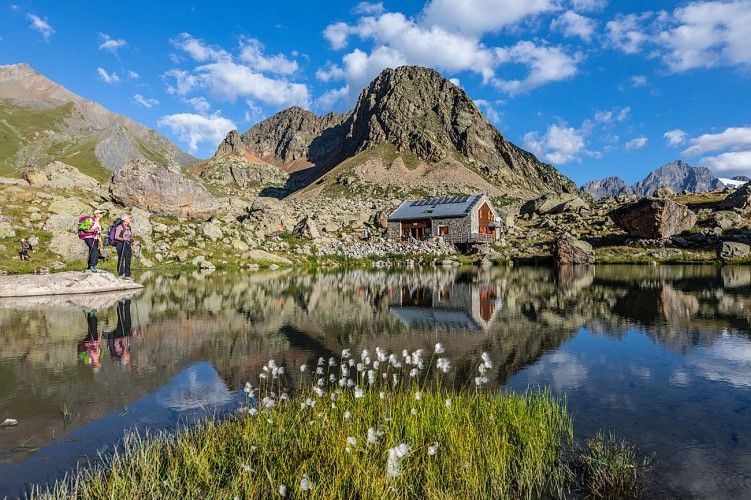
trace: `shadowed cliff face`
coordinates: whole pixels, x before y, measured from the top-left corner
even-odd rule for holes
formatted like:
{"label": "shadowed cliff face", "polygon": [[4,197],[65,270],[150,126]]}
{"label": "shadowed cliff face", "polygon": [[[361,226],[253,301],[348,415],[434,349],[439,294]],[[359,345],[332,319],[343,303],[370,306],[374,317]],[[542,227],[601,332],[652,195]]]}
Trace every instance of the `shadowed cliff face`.
{"label": "shadowed cliff face", "polygon": [[[413,171],[418,165],[448,165],[466,173],[466,183],[484,191],[488,189],[484,182],[505,192],[512,192],[521,197],[548,191],[575,192],[576,186],[552,166],[541,162],[531,154],[510,143],[491,125],[464,91],[431,69],[413,66],[385,70],[363,90],[353,110],[347,114],[330,113],[321,117],[298,107],[289,108],[261,122],[242,135],[241,139],[248,153],[290,172],[300,172],[297,187],[308,184],[334,167],[346,163],[348,169],[367,162],[381,163],[375,167],[387,171],[398,157]],[[440,172],[427,172],[422,176],[435,181],[441,177]],[[219,151],[227,150],[226,139]],[[363,156],[367,152],[376,152]]]}

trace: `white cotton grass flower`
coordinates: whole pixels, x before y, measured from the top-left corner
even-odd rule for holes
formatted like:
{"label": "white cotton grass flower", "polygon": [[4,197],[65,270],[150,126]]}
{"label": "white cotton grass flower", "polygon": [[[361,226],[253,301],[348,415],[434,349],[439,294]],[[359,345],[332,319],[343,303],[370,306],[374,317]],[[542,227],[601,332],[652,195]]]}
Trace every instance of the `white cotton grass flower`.
{"label": "white cotton grass flower", "polygon": [[325,379],[323,378],[319,378],[317,381],[316,385],[321,388],[325,386]]}
{"label": "white cotton grass flower", "polygon": [[262,405],[267,409],[273,409],[275,406],[275,401],[274,399],[267,396],[265,397],[264,397],[262,401]]}
{"label": "white cotton grass flower", "polygon": [[367,444],[372,445],[378,444],[380,438],[384,436],[385,432],[381,429],[377,430],[371,426],[367,432]]}
{"label": "white cotton grass flower", "polygon": [[335,383],[337,382],[337,378],[335,374],[330,374],[329,377],[329,382],[331,383]]}
{"label": "white cotton grass flower", "polygon": [[349,349],[343,349],[341,353],[341,358],[343,359],[350,358],[351,356],[351,350]]}
{"label": "white cotton grass flower", "polygon": [[440,343],[436,343],[435,345],[434,352],[436,354],[442,354],[446,351],[445,350],[444,346]]}
{"label": "white cotton grass flower", "polygon": [[302,478],[300,482],[300,490],[303,491],[309,491],[312,487],[307,475],[308,474],[303,474]]}
{"label": "white cotton grass flower", "polygon": [[363,349],[361,353],[361,358],[363,361],[371,355],[367,349]]}
{"label": "white cotton grass flower", "polygon": [[452,368],[450,360],[447,358],[439,358],[436,365],[439,370],[443,373],[448,373],[451,369]]}
{"label": "white cotton grass flower", "polygon": [[417,368],[413,368],[412,370],[411,368],[409,375],[411,378],[415,378],[418,376],[419,372]]}
{"label": "white cotton grass flower", "polygon": [[350,420],[352,415],[350,411],[345,411],[344,415],[343,415],[346,420]]}
{"label": "white cotton grass flower", "polygon": [[393,385],[397,385],[399,381],[399,378],[397,374],[395,372],[392,376]]}
{"label": "white cotton grass flower", "polygon": [[378,347],[375,348],[376,352],[377,360],[382,363],[386,361],[387,359],[387,354],[382,348]]}
{"label": "white cotton grass flower", "polygon": [[483,352],[481,356],[481,358],[486,369],[492,369],[493,365],[489,355],[487,352]]}
{"label": "white cotton grass flower", "polygon": [[362,363],[357,363],[356,368],[357,372],[361,373],[365,371],[365,365]]}
{"label": "white cotton grass flower", "polygon": [[386,393],[384,391],[380,391],[379,394],[379,398],[383,400],[384,399],[386,398]]}
{"label": "white cotton grass flower", "polygon": [[439,443],[435,442],[430,446],[428,448],[428,455],[430,456],[434,456],[437,454],[438,448],[438,444]]}
{"label": "white cotton grass flower", "polygon": [[423,396],[423,393],[418,391],[419,392],[416,392],[414,396],[417,401],[418,401],[422,400]]}
{"label": "white cotton grass flower", "polygon": [[359,387],[355,387],[354,392],[354,397],[357,399],[363,398],[365,395],[365,393],[363,389]]}
{"label": "white cotton grass flower", "polygon": [[326,363],[326,359],[323,357],[319,357],[317,362],[317,366],[324,366]]}
{"label": "white cotton grass flower", "polygon": [[316,374],[321,375],[323,375],[325,372],[324,368],[320,366],[316,368]]}
{"label": "white cotton grass flower", "polygon": [[263,379],[267,379],[268,377],[268,375],[267,374],[262,372],[262,373],[259,374],[259,378]]}
{"label": "white cotton grass flower", "polygon": [[479,387],[479,386],[487,384],[489,381],[490,380],[486,377],[482,376],[480,377],[475,377],[475,385]]}
{"label": "white cotton grass flower", "polygon": [[378,370],[380,367],[380,363],[382,363],[378,360],[374,361],[372,362],[373,369]]}
{"label": "white cotton grass flower", "polygon": [[250,382],[246,382],[244,386],[244,392],[250,396],[252,396],[254,393],[254,389]]}
{"label": "white cotton grass flower", "polygon": [[350,367],[354,367],[356,364],[355,360],[350,358],[347,362],[349,366]]}
{"label": "white cotton grass flower", "polygon": [[347,383],[347,387],[352,388],[353,386],[354,388],[356,384],[354,380],[352,379],[348,379]]}
{"label": "white cotton grass flower", "polygon": [[445,400],[445,404],[446,408],[448,408],[452,406],[452,401],[450,398]]}
{"label": "white cotton grass flower", "polygon": [[353,447],[357,445],[357,440],[354,436],[350,436],[346,438],[347,445],[348,445]]}
{"label": "white cotton grass flower", "polygon": [[411,415],[415,416],[416,415],[418,414],[418,410],[416,408],[412,408],[411,411]]}
{"label": "white cotton grass flower", "polygon": [[315,387],[313,390],[318,397],[323,397],[324,393],[324,390],[320,387]]}
{"label": "white cotton grass flower", "polygon": [[280,484],[278,491],[280,496],[282,497],[286,497],[287,492],[287,488],[286,485],[282,484]]}
{"label": "white cotton grass flower", "polygon": [[337,364],[336,360],[334,357],[330,357],[329,360],[328,365],[329,363],[329,367],[335,367]]}
{"label": "white cotton grass flower", "polygon": [[372,385],[376,383],[376,373],[375,371],[371,369],[372,370],[368,370],[367,375],[369,384]]}
{"label": "white cotton grass flower", "polygon": [[402,443],[388,450],[387,471],[387,478],[394,478],[400,475],[402,471],[401,462],[408,454],[411,448],[408,444]]}
{"label": "white cotton grass flower", "polygon": [[252,408],[248,409],[248,414],[251,416],[255,416],[259,413],[258,412],[257,408]]}
{"label": "white cotton grass flower", "polygon": [[300,370],[300,372],[305,373],[307,371],[308,367],[306,364],[301,364],[299,368]]}

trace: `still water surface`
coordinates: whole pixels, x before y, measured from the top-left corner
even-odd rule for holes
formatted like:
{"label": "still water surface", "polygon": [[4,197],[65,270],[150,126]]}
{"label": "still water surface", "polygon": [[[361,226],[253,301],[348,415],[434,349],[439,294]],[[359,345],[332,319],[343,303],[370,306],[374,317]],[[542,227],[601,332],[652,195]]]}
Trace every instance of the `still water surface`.
{"label": "still water surface", "polygon": [[554,394],[565,396],[579,439],[605,428],[634,443],[644,454],[655,454],[654,497],[751,498],[751,267],[673,266],[600,266],[557,271],[547,268],[501,268],[488,271],[458,270],[398,273],[353,271],[311,274],[295,271],[260,274],[144,274],[139,278],[148,288],[136,294],[10,301],[0,299],[0,419],[16,418],[17,427],[0,429],[0,497],[21,495],[31,483],[48,482],[116,447],[127,432],[172,429],[206,415],[234,409],[241,400],[241,386],[271,357],[292,366],[339,353],[342,348],[382,347],[393,352],[443,343],[457,365],[488,350],[495,362],[492,384],[506,391],[523,391],[530,387],[549,387]]}

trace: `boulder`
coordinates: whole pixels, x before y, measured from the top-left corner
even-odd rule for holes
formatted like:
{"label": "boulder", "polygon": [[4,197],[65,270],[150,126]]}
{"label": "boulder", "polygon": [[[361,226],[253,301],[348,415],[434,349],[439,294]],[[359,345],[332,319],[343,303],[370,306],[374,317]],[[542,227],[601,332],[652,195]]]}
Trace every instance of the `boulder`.
{"label": "boulder", "polygon": [[316,239],[320,238],[320,233],[317,227],[313,221],[308,217],[306,217],[296,224],[293,230],[294,234],[302,238],[309,239]]}
{"label": "boulder", "polygon": [[84,243],[76,235],[69,233],[58,233],[53,235],[49,243],[49,250],[60,257],[67,262],[81,261],[83,267],[87,254],[87,249]]}
{"label": "boulder", "polygon": [[697,218],[695,213],[690,210],[684,205],[668,200],[653,198],[647,198],[619,207],[608,214],[615,224],[623,230],[638,237],[650,239],[664,239],[691,229],[695,225]]}
{"label": "boulder", "polygon": [[667,186],[660,186],[653,192],[653,197],[663,199],[667,199],[671,197],[675,196],[675,194],[671,188]]}
{"label": "boulder", "polygon": [[51,214],[43,226],[43,229],[52,233],[61,232],[77,233],[77,230],[79,217],[75,215],[65,214]]}
{"label": "boulder", "polygon": [[741,224],[742,220],[741,216],[737,213],[733,211],[725,210],[715,212],[712,216],[712,221],[714,225],[724,231],[732,228],[736,226]]}
{"label": "boulder", "polygon": [[5,221],[0,221],[0,239],[8,238],[12,238],[16,236],[16,232],[10,223]]}
{"label": "boulder", "polygon": [[248,259],[253,261],[265,263],[272,263],[280,265],[291,265],[292,263],[289,259],[258,249],[254,249],[249,251],[247,255]]}
{"label": "boulder", "polygon": [[373,214],[372,221],[373,226],[379,229],[386,229],[388,226],[388,213],[382,210],[380,210]]}
{"label": "boulder", "polygon": [[72,215],[79,217],[80,215],[89,214],[93,211],[92,206],[76,198],[72,197],[65,198],[55,197],[48,207],[49,211],[56,214],[65,214]]}
{"label": "boulder", "polygon": [[556,240],[553,246],[552,253],[556,263],[560,265],[581,264],[593,264],[595,261],[595,253],[593,247],[587,242],[575,238],[569,235],[563,235]]}
{"label": "boulder", "polygon": [[[132,217],[132,222],[131,226],[135,239],[141,239],[150,240],[152,235],[153,229],[150,221],[151,213],[136,207],[132,207],[130,210]],[[103,228],[103,231],[108,231],[109,226]]]}
{"label": "boulder", "polygon": [[717,208],[723,210],[732,210],[737,209],[747,213],[751,211],[751,182],[747,182],[726,197],[723,201],[718,204]]}
{"label": "boulder", "polygon": [[569,212],[574,212],[586,207],[587,203],[577,195],[568,193],[559,194],[555,193],[547,193],[537,198],[529,201],[523,204],[520,210],[520,215],[533,214],[542,215]]}
{"label": "boulder", "polygon": [[140,284],[130,281],[121,280],[106,272],[93,273],[77,272],[63,272],[45,275],[37,275],[29,274],[10,276],[0,276],[0,298],[13,297],[35,297],[53,295],[82,294],[96,293],[96,296],[91,296],[88,303],[100,297],[102,292],[109,292],[131,290],[143,288]]}
{"label": "boulder", "polygon": [[748,245],[743,243],[726,241],[722,243],[721,247],[718,250],[718,257],[724,261],[749,257],[751,254],[751,247]]}
{"label": "boulder", "polygon": [[113,201],[128,206],[132,206],[147,210],[157,215],[172,216],[197,220],[208,220],[219,212],[220,206],[217,200],[200,184],[184,175],[180,171],[145,160],[136,160],[130,162],[114,173],[111,179],[110,192]]}
{"label": "boulder", "polygon": [[218,240],[223,237],[223,233],[221,228],[218,224],[212,223],[206,223],[202,225],[202,234],[213,242]]}
{"label": "boulder", "polygon": [[22,176],[30,185],[64,189],[97,190],[101,184],[95,179],[82,173],[74,167],[59,161],[54,161],[39,169],[29,169],[22,172]]}
{"label": "boulder", "polygon": [[278,213],[284,211],[284,203],[280,200],[276,198],[268,197],[257,197],[253,202],[249,208],[249,212]]}

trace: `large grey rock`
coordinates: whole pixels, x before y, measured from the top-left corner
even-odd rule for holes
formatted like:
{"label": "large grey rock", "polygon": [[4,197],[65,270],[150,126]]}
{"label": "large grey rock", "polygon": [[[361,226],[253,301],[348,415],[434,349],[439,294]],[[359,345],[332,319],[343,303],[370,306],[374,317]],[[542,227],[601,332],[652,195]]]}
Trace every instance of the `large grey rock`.
{"label": "large grey rock", "polygon": [[77,217],[81,215],[90,214],[93,210],[91,205],[74,197],[61,198],[63,197],[55,197],[48,207],[49,211],[56,214],[65,214],[72,215]]}
{"label": "large grey rock", "polygon": [[586,202],[577,195],[565,193],[561,194],[551,193],[547,193],[537,198],[529,201],[522,205],[520,212],[523,215],[535,213],[539,215],[554,214],[568,212],[574,212],[587,206]]}
{"label": "large grey rock", "polygon": [[747,183],[728,195],[723,201],[718,204],[718,208],[724,210],[732,210],[737,209],[747,213],[751,212],[751,183]]}
{"label": "large grey rock", "polygon": [[87,256],[87,249],[84,243],[76,235],[68,233],[55,233],[52,237],[49,243],[49,250],[59,256],[65,261],[70,262],[81,261],[81,266],[85,268],[84,263]]}
{"label": "large grey rock", "polygon": [[23,172],[22,176],[31,186],[42,186],[51,188],[70,189],[93,190],[98,189],[100,185],[98,181],[91,177],[80,172],[77,168],[59,161],[54,161],[41,168],[35,169],[28,169]]}
{"label": "large grey rock", "polygon": [[16,232],[10,223],[4,221],[0,221],[0,239],[8,238],[12,238],[16,236]]}
{"label": "large grey rock", "polygon": [[749,245],[742,243],[725,241],[718,250],[718,257],[726,261],[735,259],[746,258],[751,255],[751,248]]}
{"label": "large grey rock", "polygon": [[724,231],[732,228],[742,223],[742,217],[737,213],[733,211],[727,210],[716,211],[712,216],[712,220],[717,228],[718,227]]}
{"label": "large grey rock", "polygon": [[204,223],[202,226],[202,232],[205,237],[209,238],[212,242],[220,239],[224,236],[221,228],[218,224],[212,223]]}
{"label": "large grey rock", "polygon": [[[152,235],[153,229],[150,220],[151,214],[147,211],[141,209],[137,207],[130,208],[130,213],[132,216],[132,221],[131,226],[135,239],[141,239],[150,240]],[[105,231],[109,228],[107,227],[102,229]]]}
{"label": "large grey rock", "polygon": [[174,169],[143,160],[138,160],[129,163],[114,173],[111,180],[110,191],[113,200],[124,205],[137,207],[158,215],[174,216],[198,220],[208,220],[219,212],[220,206],[218,202],[203,186]]}
{"label": "large grey rock", "polygon": [[302,238],[309,239],[316,239],[320,238],[320,233],[317,227],[313,221],[308,217],[306,217],[296,224],[294,228],[294,234]]}
{"label": "large grey rock", "polygon": [[609,217],[622,229],[631,234],[642,238],[657,239],[664,239],[688,230],[695,225],[697,218],[695,214],[684,205],[668,200],[652,198],[647,198],[625,205],[609,213]]}
{"label": "large grey rock", "polygon": [[593,247],[587,242],[575,238],[569,235],[565,235],[558,238],[553,245],[553,256],[557,264],[561,265],[580,264],[591,264],[595,263],[595,253]]}
{"label": "large grey rock", "polygon": [[60,232],[76,233],[77,231],[79,217],[75,215],[65,214],[60,214],[52,213],[42,227],[44,230],[55,233]]}
{"label": "large grey rock", "polygon": [[0,298],[13,297],[30,297],[52,295],[95,293],[109,292],[144,288],[140,284],[130,281],[121,280],[109,273],[103,272],[96,273],[76,272],[63,272],[46,275],[24,275],[0,276]]}
{"label": "large grey rock", "polygon": [[291,265],[292,263],[289,259],[258,249],[252,249],[247,254],[248,259],[254,261],[264,263],[273,263],[279,265]]}

